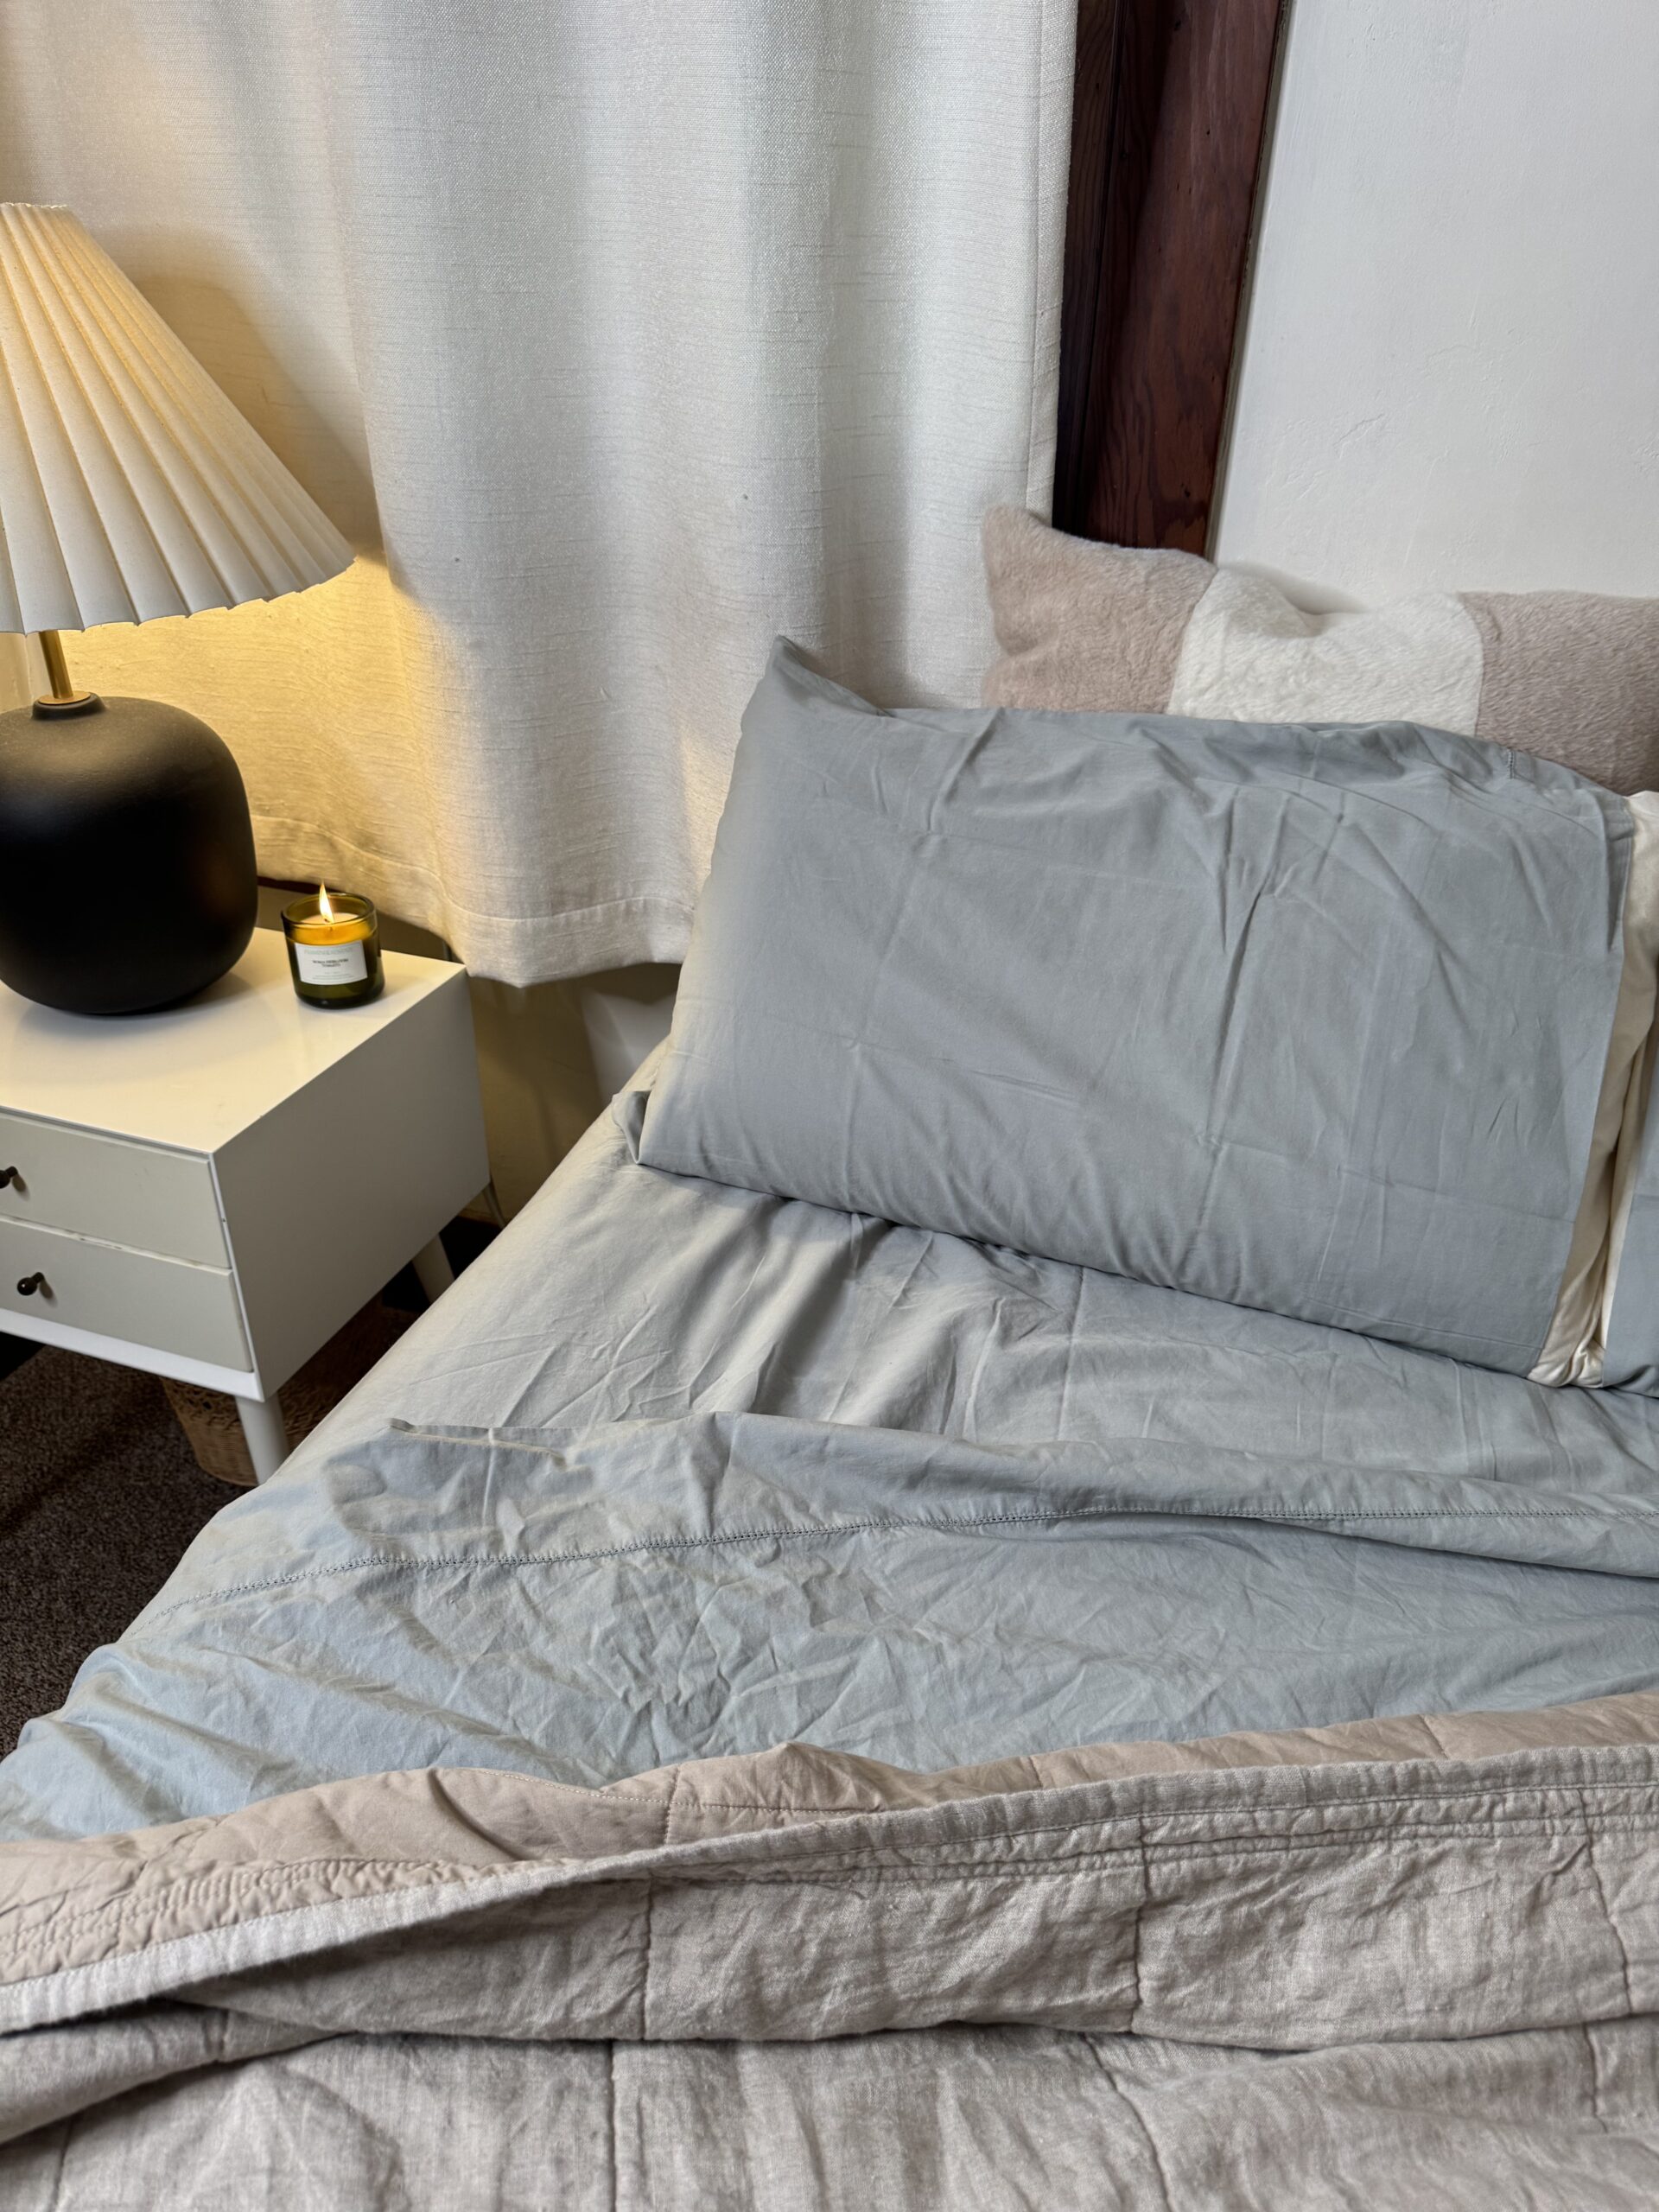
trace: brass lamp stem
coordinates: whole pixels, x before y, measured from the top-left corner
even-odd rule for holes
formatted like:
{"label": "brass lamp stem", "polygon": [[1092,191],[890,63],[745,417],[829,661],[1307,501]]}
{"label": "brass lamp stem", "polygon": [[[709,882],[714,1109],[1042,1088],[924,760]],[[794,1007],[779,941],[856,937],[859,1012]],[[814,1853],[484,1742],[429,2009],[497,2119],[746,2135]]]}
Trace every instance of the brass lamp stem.
{"label": "brass lamp stem", "polygon": [[78,710],[92,703],[93,695],[76,690],[72,684],[61,639],[56,630],[42,630],[37,635],[50,687],[49,695],[35,702],[37,710]]}
{"label": "brass lamp stem", "polygon": [[74,696],[68,672],[67,659],[59,632],[54,630],[46,630],[37,633],[51,690],[50,695],[54,700],[67,701]]}

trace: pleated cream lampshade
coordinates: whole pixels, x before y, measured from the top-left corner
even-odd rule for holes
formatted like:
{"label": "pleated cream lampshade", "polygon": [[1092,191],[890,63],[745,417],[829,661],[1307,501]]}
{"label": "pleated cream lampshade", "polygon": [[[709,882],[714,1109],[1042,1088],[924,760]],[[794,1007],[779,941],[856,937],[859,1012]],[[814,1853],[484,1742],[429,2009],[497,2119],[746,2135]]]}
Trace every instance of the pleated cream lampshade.
{"label": "pleated cream lampshade", "polygon": [[350,565],[351,546],[68,208],[0,203],[0,632],[48,632],[181,614],[282,595],[327,580]]}

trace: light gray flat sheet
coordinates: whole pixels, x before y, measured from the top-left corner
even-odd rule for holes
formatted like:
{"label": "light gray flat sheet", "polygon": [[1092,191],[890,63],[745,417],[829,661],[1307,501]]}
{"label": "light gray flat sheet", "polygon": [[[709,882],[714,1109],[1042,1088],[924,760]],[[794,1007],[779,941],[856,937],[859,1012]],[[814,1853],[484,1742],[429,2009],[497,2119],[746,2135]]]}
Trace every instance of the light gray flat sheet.
{"label": "light gray flat sheet", "polygon": [[[1385,1714],[1560,1704],[1659,1684],[1653,1516],[1659,1496],[1659,1404],[1642,1395],[1558,1390],[1326,1329],[642,1168],[630,1156],[639,1093],[598,1124],[531,1208],[268,1485],[220,1514],[127,1636],[89,1660],[62,1714],[32,1725],[0,1774],[0,1836],[81,1834],[215,1811],[340,1776],[435,1764],[505,1768],[591,1785],[684,1758],[758,1751],[792,1737],[926,1770],[1077,1743],[1307,1726]],[[526,1433],[736,1412],[756,1414],[734,1476],[728,1423],[659,1429],[602,1491]],[[416,1449],[388,1423],[516,1431],[493,1451]],[[759,1547],[702,1541],[749,1525],[760,1482],[769,1512],[815,1532]],[[834,1451],[806,1423],[887,1432]]]}

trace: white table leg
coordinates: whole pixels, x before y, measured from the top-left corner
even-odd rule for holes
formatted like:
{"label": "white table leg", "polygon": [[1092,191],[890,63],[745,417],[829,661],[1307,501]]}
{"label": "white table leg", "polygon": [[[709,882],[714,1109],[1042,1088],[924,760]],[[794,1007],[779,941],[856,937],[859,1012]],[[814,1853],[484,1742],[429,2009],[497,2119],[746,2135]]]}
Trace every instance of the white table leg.
{"label": "white table leg", "polygon": [[412,1265],[429,1304],[434,1302],[454,1283],[454,1276],[441,1237],[435,1237],[414,1255]]}
{"label": "white table leg", "polygon": [[238,1397],[236,1403],[257,1482],[263,1482],[277,1471],[289,1453],[289,1444],[280,1404],[274,1396],[269,1400]]}

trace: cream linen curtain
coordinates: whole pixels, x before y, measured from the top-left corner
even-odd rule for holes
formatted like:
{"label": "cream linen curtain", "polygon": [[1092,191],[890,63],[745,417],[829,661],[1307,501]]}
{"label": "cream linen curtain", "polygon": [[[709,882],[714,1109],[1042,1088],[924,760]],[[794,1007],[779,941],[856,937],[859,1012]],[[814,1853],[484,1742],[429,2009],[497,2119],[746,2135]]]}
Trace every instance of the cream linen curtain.
{"label": "cream linen curtain", "polygon": [[266,874],[346,881],[448,940],[478,973],[513,985],[679,955],[721,806],[741,709],[774,631],[786,631],[883,701],[973,700],[991,649],[976,543],[982,508],[1006,499],[1045,509],[1049,492],[1075,0],[8,0],[0,11],[0,198],[69,202],[361,551],[349,575],[298,598],[70,640],[76,671],[100,689],[167,696],[205,715],[234,746],[249,783]]}

